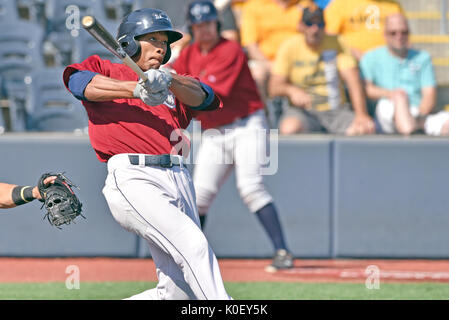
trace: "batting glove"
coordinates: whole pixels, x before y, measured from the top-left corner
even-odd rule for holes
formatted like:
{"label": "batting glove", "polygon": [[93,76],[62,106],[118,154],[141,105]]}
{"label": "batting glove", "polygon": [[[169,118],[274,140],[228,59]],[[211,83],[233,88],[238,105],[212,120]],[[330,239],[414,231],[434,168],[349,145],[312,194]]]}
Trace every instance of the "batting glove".
{"label": "batting glove", "polygon": [[155,69],[151,69],[145,72],[147,76],[147,81],[145,81],[144,86],[148,92],[159,92],[164,89],[168,89],[171,83],[172,79],[172,75],[167,70]]}
{"label": "batting glove", "polygon": [[167,98],[169,93],[168,89],[164,89],[158,92],[148,92],[144,86],[138,84],[135,89],[134,91],[134,95],[135,97],[140,99],[146,104],[150,106],[156,106],[162,104]]}

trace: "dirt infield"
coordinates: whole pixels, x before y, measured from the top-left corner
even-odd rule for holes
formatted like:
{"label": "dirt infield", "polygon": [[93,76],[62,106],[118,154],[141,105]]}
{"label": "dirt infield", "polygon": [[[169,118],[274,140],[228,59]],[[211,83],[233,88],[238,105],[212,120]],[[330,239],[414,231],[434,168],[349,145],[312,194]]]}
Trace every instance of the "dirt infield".
{"label": "dirt infield", "polygon": [[[296,260],[294,269],[273,273],[268,273],[263,269],[271,260],[251,260],[223,259],[219,261],[224,281],[238,282],[276,281],[281,282],[364,282],[367,277],[367,266],[375,266],[374,270],[380,275],[380,280],[384,282],[449,282],[449,261],[445,260],[350,260],[346,259],[330,260]],[[75,266],[79,268],[81,282],[123,281],[156,281],[156,272],[154,262],[150,259],[81,258],[56,258],[52,259],[32,258],[0,258],[0,282],[64,282]]]}

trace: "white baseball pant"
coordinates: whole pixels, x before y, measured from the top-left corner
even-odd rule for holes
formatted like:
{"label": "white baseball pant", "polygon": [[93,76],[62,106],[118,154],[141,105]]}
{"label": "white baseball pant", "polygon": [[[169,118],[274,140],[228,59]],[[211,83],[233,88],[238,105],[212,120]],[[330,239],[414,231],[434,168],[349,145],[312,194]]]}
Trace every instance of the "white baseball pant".
{"label": "white baseball pant", "polygon": [[261,173],[262,160],[267,149],[267,135],[268,127],[265,115],[263,110],[258,110],[246,118],[238,120],[229,125],[223,126],[219,128],[205,131],[202,137],[202,141],[196,158],[194,172],[194,183],[199,213],[203,215],[207,213],[218,191],[235,166],[237,187],[243,201],[253,213],[257,211],[274,200],[266,190]]}
{"label": "white baseball pant", "polygon": [[224,287],[217,259],[199,226],[199,219],[195,201],[195,196],[192,180],[188,170],[184,166],[180,158],[181,165],[170,168],[164,168],[157,166],[144,166],[144,154],[139,155],[139,165],[131,165],[127,154],[119,154],[110,158],[107,165],[108,173],[103,191],[113,217],[121,226],[127,230],[135,233],[147,240],[157,270],[158,282],[157,287],[131,297],[130,299],[180,300],[189,299],[226,300],[230,299]]}

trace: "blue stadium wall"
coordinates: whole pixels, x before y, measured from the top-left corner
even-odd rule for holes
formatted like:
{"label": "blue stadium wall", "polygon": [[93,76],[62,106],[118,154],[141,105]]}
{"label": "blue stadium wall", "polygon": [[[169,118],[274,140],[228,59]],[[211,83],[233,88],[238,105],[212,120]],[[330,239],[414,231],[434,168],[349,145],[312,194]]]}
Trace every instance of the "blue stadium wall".
{"label": "blue stadium wall", "polygon": [[[267,187],[274,197],[289,247],[297,258],[363,258],[449,258],[449,139],[415,136],[410,138],[394,137],[372,137],[350,138],[316,135],[279,139],[278,174],[264,177]],[[44,213],[38,201],[12,209],[0,210],[0,256],[58,257],[83,256],[146,257],[150,255],[145,242],[120,227],[112,217],[102,193],[106,173],[106,165],[98,161],[86,136],[51,134],[6,134],[0,137],[0,182],[28,185],[34,185],[42,172],[64,172],[81,188],[75,192],[80,196],[87,219],[78,218],[76,224],[57,229],[43,221]],[[219,193],[210,210],[205,233],[218,257],[246,257],[263,258],[272,256],[273,249],[257,218],[246,209],[235,187],[235,175],[232,174]]]}

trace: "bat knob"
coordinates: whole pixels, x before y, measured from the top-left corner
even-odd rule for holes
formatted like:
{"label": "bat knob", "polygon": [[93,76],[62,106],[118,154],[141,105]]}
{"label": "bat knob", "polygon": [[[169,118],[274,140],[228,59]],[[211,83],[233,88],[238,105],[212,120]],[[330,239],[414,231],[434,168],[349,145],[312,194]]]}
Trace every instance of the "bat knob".
{"label": "bat knob", "polygon": [[83,27],[87,28],[91,27],[94,23],[95,22],[95,18],[91,16],[84,16],[82,19],[82,23]]}

